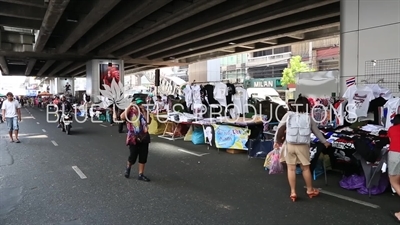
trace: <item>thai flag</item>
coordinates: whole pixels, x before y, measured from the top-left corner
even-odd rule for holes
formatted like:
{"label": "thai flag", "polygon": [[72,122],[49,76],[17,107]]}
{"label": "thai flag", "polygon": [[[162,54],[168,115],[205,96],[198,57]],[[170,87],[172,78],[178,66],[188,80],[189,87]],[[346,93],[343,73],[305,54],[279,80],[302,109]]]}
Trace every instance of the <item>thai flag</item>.
{"label": "thai flag", "polygon": [[347,87],[349,87],[353,85],[355,85],[356,82],[356,78],[354,77],[352,77],[348,79],[347,78],[346,83]]}

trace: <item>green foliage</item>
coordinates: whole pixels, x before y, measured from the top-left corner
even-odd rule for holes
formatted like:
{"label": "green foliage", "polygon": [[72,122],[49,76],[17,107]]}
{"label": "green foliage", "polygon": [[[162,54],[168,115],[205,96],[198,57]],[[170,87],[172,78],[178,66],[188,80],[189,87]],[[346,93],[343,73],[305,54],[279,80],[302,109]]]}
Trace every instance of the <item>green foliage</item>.
{"label": "green foliage", "polygon": [[314,71],[313,69],[309,68],[309,66],[304,62],[302,62],[302,57],[300,56],[293,56],[290,60],[290,66],[287,68],[285,68],[282,74],[281,84],[283,85],[294,84],[296,81],[296,75],[301,72],[309,72]]}

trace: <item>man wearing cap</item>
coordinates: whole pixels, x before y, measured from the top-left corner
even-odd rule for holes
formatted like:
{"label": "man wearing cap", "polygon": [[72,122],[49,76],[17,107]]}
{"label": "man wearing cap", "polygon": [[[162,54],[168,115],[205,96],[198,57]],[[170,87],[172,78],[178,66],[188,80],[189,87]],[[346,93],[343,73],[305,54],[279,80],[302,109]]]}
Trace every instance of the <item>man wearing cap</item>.
{"label": "man wearing cap", "polygon": [[128,158],[127,166],[125,172],[124,176],[129,179],[132,165],[138,160],[138,174],[139,172],[138,180],[145,181],[147,182],[151,180],[144,175],[145,164],[147,163],[148,152],[149,150],[150,136],[148,132],[148,124],[150,124],[150,119],[146,110],[142,104],[145,102],[141,99],[136,99],[121,115],[121,119],[126,120],[127,128],[128,132],[127,133],[126,145],[129,146],[130,154]]}
{"label": "man wearing cap", "polygon": [[14,139],[12,134],[14,131],[15,141],[18,143],[20,143],[18,136],[19,129],[19,125],[18,122],[21,121],[21,106],[17,100],[15,100],[13,95],[10,91],[5,95],[7,96],[7,100],[3,102],[3,104],[1,108],[2,109],[3,121],[6,122],[8,127],[9,131],[10,142],[14,142]]}

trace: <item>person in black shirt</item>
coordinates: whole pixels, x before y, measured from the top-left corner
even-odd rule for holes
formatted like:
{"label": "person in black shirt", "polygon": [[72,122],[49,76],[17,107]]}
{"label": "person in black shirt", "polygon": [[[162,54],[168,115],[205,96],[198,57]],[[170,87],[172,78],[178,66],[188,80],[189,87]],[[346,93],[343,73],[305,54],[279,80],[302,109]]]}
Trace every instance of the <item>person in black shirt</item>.
{"label": "person in black shirt", "polygon": [[63,112],[64,113],[69,112],[73,110],[73,108],[71,104],[66,98],[67,97],[63,96],[62,95],[61,100],[58,104],[58,117],[59,115],[58,122],[58,126],[56,127],[60,128],[61,126],[61,121]]}

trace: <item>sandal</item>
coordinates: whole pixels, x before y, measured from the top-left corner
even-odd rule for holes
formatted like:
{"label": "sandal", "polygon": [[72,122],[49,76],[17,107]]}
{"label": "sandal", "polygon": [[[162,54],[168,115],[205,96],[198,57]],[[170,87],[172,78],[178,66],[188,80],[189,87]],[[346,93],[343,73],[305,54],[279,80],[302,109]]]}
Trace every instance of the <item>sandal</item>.
{"label": "sandal", "polygon": [[18,140],[17,138],[16,143],[21,143],[19,139]]}
{"label": "sandal", "polygon": [[320,192],[319,191],[318,189],[313,189],[311,192],[307,192],[307,195],[310,197],[308,198],[312,198],[318,196]]}
{"label": "sandal", "polygon": [[398,212],[391,210],[390,213],[390,215],[394,218],[397,223],[400,223],[400,220],[397,218],[396,213]]}
{"label": "sandal", "polygon": [[294,203],[297,199],[297,195],[295,194],[291,194],[290,197],[290,198]]}

